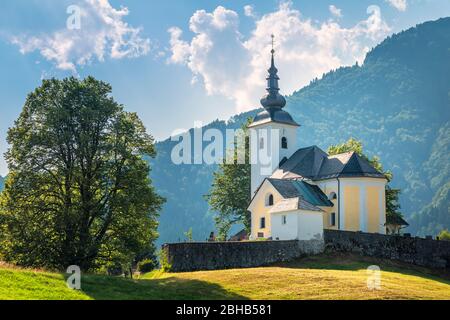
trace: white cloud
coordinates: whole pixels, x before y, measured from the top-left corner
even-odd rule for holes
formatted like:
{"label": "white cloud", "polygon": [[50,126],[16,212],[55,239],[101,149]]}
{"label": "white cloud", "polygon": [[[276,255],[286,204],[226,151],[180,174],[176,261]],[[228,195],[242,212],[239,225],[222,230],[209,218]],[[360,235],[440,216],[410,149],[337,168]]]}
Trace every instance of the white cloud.
{"label": "white cloud", "polygon": [[407,8],[407,0],[384,0],[387,2],[393,7],[400,11],[405,11]]}
{"label": "white cloud", "polygon": [[338,18],[341,18],[342,16],[342,10],[333,5],[330,5],[329,7],[329,11],[330,11],[332,15]]}
{"label": "white cloud", "polygon": [[248,5],[244,6],[244,12],[245,16],[250,17],[255,17],[254,8],[252,5]]}
{"label": "white cloud", "polygon": [[130,13],[126,7],[116,9],[111,6],[108,0],[81,0],[78,6],[81,10],[80,23],[80,29],[69,29],[65,27],[50,34],[30,36],[26,35],[12,36],[11,42],[19,46],[21,54],[37,51],[47,60],[55,64],[56,68],[63,70],[68,70],[76,73],[77,66],[82,66],[91,62],[95,58],[102,63],[107,56],[113,59],[132,58],[147,54],[150,49],[150,40],[142,37],[140,28],[135,28],[122,20]]}
{"label": "white cloud", "polygon": [[242,37],[238,31],[238,25],[239,19],[237,13],[220,6],[211,13],[201,10],[194,13],[190,20],[189,26],[191,31],[195,33],[195,36],[190,43],[181,40],[182,30],[178,28],[169,28],[171,49],[171,53],[170,62],[187,65],[194,74],[194,82],[201,78],[206,90],[210,94],[219,94],[227,96],[235,96],[241,99],[246,99],[245,87],[242,87],[242,79],[246,77],[251,73],[252,69],[250,64],[251,58],[250,52],[245,47],[242,41]]}
{"label": "white cloud", "polygon": [[236,12],[220,6],[210,13],[203,10],[197,11],[190,19],[190,29],[195,35],[191,41],[182,40],[182,33],[180,28],[171,28],[169,32],[171,36],[171,53],[170,62],[187,66],[192,72],[194,77],[203,83],[207,93],[223,95],[233,100],[239,112],[257,107],[259,99],[264,94],[265,80],[270,57],[270,34],[276,34],[276,61],[281,79],[281,89],[284,94],[289,94],[307,84],[315,77],[319,77],[324,73],[343,65],[353,65],[356,61],[362,62],[367,51],[390,33],[390,28],[382,19],[379,7],[371,6],[367,8],[368,17],[349,28],[345,28],[332,20],[317,24],[302,16],[300,12],[292,7],[291,2],[285,2],[274,12],[265,15],[256,21],[256,26],[246,40],[239,31],[239,18]]}

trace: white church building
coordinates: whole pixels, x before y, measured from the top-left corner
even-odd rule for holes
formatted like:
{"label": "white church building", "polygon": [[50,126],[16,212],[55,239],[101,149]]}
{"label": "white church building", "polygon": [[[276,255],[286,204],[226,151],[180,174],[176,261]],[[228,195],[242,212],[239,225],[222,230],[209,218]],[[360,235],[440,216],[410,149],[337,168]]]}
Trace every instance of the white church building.
{"label": "white church building", "polygon": [[385,195],[386,177],[363,158],[353,152],[331,156],[316,146],[298,148],[297,139],[297,132],[300,126],[284,108],[287,100],[279,93],[279,79],[274,60],[274,50],[272,50],[271,65],[269,71],[267,93],[260,101],[265,110],[256,116],[249,126],[251,143],[251,193],[252,199],[248,209],[251,213],[251,232],[250,239],[297,240],[322,239],[324,229],[359,231],[386,234],[386,214]]}

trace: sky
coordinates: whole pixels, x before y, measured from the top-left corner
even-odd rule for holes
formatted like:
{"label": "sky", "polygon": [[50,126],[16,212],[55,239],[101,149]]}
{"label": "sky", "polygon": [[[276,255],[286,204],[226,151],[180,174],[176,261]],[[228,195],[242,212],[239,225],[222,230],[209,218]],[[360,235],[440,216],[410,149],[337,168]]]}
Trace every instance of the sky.
{"label": "sky", "polygon": [[[259,99],[264,93],[266,71],[270,60],[271,34],[275,35],[276,62],[281,80],[281,93],[288,95],[308,84],[310,80],[338,67],[363,62],[366,53],[388,36],[427,21],[450,16],[450,0],[283,0],[243,0],[167,0],[163,1],[129,0],[2,0],[0,5],[0,155],[7,150],[6,132],[19,115],[28,94],[41,84],[44,78],[75,76],[81,78],[91,75],[112,85],[114,98],[129,111],[137,112],[151,134],[158,140],[164,140],[177,130],[189,129],[200,122],[206,124],[216,119],[227,119],[234,114],[259,107]],[[0,156],[0,176],[9,172],[4,158]]]}

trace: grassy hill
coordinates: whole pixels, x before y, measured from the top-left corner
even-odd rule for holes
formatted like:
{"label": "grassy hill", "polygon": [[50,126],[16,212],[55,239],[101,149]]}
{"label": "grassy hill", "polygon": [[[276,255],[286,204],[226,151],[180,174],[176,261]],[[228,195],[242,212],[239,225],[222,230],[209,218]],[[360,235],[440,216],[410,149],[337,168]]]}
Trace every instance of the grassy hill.
{"label": "grassy hill", "polygon": [[[371,299],[450,299],[450,274],[437,274],[429,270],[391,262],[351,256],[317,256],[268,267],[182,273],[164,273],[157,271],[141,276],[140,279],[133,280],[97,275],[86,275],[82,277],[82,291],[75,291],[67,288],[62,274],[20,269],[4,265],[0,267],[0,299],[164,299]],[[374,263],[382,268],[381,283],[382,289],[378,291],[368,290],[366,285],[367,277],[366,268]]]}

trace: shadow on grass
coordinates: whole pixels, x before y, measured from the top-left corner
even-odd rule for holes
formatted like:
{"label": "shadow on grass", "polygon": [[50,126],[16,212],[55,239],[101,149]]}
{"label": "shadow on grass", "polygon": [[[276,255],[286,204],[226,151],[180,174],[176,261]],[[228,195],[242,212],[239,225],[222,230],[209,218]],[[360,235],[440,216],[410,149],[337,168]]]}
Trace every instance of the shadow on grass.
{"label": "shadow on grass", "polygon": [[400,273],[406,275],[416,276],[450,285],[450,272],[446,270],[431,269],[397,261],[360,256],[352,254],[346,254],[324,254],[316,256],[312,256],[298,259],[294,261],[278,264],[277,266],[288,268],[294,268],[328,270],[350,271],[365,270],[372,265],[378,265],[382,271]]}
{"label": "shadow on grass", "polygon": [[188,280],[175,277],[170,277],[162,279],[143,279],[135,280],[104,276],[87,275],[82,277],[82,291],[91,298],[99,300],[204,300],[208,299],[217,300],[243,300],[247,298],[226,290],[219,285],[197,280]]}

